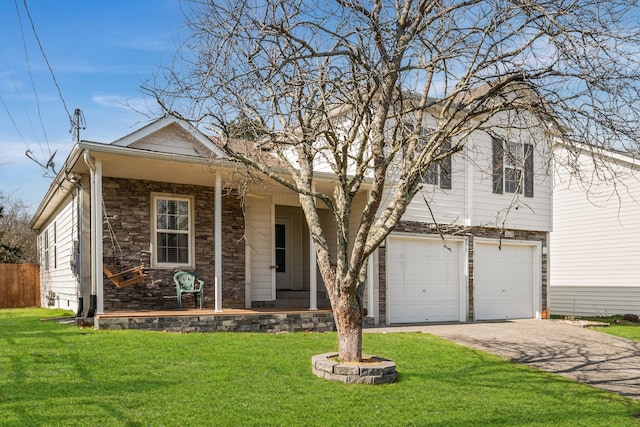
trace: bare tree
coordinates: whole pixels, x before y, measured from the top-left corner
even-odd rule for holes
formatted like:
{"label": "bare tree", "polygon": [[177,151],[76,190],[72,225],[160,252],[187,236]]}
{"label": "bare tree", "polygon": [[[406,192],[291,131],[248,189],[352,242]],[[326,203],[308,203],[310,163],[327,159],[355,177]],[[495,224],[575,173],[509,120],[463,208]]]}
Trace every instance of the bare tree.
{"label": "bare tree", "polygon": [[[238,118],[255,127],[253,133],[286,167],[286,174],[256,157],[225,144],[229,155],[298,193],[317,252],[318,264],[333,307],[339,338],[339,358],[348,362],[361,359],[362,305],[367,259],[397,224],[417,191],[430,165],[462,151],[472,132],[483,131],[495,136],[535,130],[538,145],[548,148],[555,138],[582,140],[598,146],[632,147],[638,139],[639,15],[633,1],[619,0],[470,0],[326,1],[282,0],[196,0],[187,14],[191,36],[182,46],[173,69],[165,70],[163,82],[147,88],[168,111],[212,130],[225,141]],[[315,191],[313,181],[317,162],[330,167],[339,182],[331,195]],[[316,207],[319,200],[331,210],[337,231],[337,253],[332,255]],[[367,185],[367,202],[362,212],[353,212],[354,197]],[[351,215],[361,215],[357,230],[349,229]],[[431,120],[428,132],[422,125]]]}
{"label": "bare tree", "polygon": [[30,227],[30,214],[28,206],[25,202],[17,198],[5,195],[0,191],[0,263],[37,263],[36,234]]}

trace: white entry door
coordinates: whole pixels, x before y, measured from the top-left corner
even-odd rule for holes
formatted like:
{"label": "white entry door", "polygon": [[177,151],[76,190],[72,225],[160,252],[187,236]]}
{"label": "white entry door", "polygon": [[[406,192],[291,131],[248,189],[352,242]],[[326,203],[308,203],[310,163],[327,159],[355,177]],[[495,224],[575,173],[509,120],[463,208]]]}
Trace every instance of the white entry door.
{"label": "white entry door", "polygon": [[388,315],[389,323],[410,323],[452,321],[465,320],[464,283],[462,269],[464,243],[460,241],[452,241],[447,244],[450,250],[446,248],[441,240],[400,236],[390,236],[387,245],[387,273]]}

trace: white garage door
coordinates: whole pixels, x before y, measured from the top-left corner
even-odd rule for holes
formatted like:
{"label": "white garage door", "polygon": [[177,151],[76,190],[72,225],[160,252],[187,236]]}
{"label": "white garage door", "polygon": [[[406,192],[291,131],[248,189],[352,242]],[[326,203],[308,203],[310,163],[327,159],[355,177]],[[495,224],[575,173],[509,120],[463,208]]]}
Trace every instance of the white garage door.
{"label": "white garage door", "polygon": [[461,306],[461,270],[462,242],[448,242],[451,251],[445,248],[441,240],[393,236],[389,238],[387,249],[387,271],[388,317],[390,323],[406,323],[451,321],[464,320],[464,310]]}
{"label": "white garage door", "polygon": [[540,264],[536,259],[538,252],[536,246],[507,244],[503,242],[501,250],[497,243],[476,242],[474,255],[473,276],[475,315],[475,320],[490,320],[528,318],[535,318],[535,293],[537,289],[535,267]]}

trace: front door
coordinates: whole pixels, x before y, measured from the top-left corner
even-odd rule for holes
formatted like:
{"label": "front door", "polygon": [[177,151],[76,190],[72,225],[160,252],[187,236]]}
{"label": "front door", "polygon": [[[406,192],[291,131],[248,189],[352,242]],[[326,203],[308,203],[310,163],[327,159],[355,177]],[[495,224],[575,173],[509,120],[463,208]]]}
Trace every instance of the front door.
{"label": "front door", "polygon": [[276,289],[292,289],[291,278],[291,271],[292,267],[291,262],[291,220],[288,218],[275,218],[275,251],[276,285]]}

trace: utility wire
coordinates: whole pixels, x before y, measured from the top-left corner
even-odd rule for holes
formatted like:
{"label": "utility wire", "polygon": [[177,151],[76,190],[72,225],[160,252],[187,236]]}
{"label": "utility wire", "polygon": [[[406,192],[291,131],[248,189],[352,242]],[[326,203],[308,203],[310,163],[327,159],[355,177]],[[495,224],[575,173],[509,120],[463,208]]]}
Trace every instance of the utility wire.
{"label": "utility wire", "polygon": [[52,77],[54,83],[57,89],[58,93],[71,124],[72,118],[61,91],[60,87],[54,74],[51,66],[44,51],[42,44],[38,35],[32,18],[28,8],[26,0],[22,0],[33,31],[35,37],[38,43],[38,45]]}
{"label": "utility wire", "polygon": [[22,39],[24,52],[30,80],[33,91],[35,97],[39,121],[44,137],[47,147],[48,155],[51,156],[51,149],[45,127],[43,122],[41,110],[38,93],[36,89],[31,68],[29,56],[20,13],[17,0],[14,0],[14,4],[15,6]]}
{"label": "utility wire", "polygon": [[4,107],[8,115],[16,130],[26,147],[28,151],[30,151],[25,139],[15,121],[10,111],[1,94],[0,95],[0,102]]}
{"label": "utility wire", "polygon": [[[26,148],[30,149],[20,127],[18,127],[7,105],[0,94],[0,101],[4,107],[10,119],[22,141]],[[20,99],[32,129],[34,128],[29,116],[18,88],[18,86],[14,78],[13,73],[9,72],[14,87]],[[9,69],[9,63],[7,59],[1,46],[0,47],[0,55]]]}

